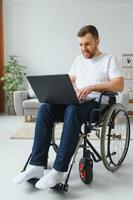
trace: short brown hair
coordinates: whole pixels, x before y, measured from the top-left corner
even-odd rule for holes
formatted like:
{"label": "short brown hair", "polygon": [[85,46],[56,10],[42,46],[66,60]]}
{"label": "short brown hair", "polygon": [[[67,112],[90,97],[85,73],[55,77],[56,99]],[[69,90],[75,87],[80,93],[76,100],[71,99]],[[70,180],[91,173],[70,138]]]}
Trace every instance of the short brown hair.
{"label": "short brown hair", "polygon": [[78,31],[77,35],[78,37],[82,37],[86,35],[87,33],[91,33],[92,36],[96,39],[100,38],[99,37],[98,31],[96,27],[92,25],[87,25],[83,27]]}

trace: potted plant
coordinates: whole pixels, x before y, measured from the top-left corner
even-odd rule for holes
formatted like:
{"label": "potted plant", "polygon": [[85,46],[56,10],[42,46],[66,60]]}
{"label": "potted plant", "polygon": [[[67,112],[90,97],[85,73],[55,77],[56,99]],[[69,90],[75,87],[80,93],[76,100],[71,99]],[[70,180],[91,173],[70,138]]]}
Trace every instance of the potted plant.
{"label": "potted plant", "polygon": [[14,56],[9,56],[10,58],[7,64],[5,64],[4,69],[4,76],[2,77],[1,78],[2,81],[4,81],[4,85],[3,89],[5,90],[6,103],[7,111],[8,109],[8,114],[15,114],[14,110],[13,99],[13,93],[14,91],[23,89],[24,78],[25,74],[24,73],[24,69],[25,67],[20,64],[19,65],[18,57],[13,55]]}

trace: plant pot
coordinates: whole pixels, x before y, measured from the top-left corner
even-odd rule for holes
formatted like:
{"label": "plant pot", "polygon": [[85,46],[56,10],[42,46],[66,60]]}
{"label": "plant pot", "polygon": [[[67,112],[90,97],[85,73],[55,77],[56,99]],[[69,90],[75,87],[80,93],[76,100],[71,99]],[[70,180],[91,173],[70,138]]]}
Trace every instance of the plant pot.
{"label": "plant pot", "polygon": [[7,111],[8,111],[8,115],[15,115],[15,113],[14,106],[12,105],[10,106],[8,106]]}

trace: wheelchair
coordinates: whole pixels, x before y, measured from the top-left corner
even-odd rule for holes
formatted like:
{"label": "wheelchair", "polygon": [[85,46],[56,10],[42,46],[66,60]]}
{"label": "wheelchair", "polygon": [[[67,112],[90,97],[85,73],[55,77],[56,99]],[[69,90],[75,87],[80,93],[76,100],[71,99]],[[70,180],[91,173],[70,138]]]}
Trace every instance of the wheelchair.
{"label": "wheelchair", "polygon": [[[87,184],[91,184],[93,179],[93,162],[98,162],[102,161],[105,168],[111,172],[116,171],[122,164],[127,154],[129,146],[130,138],[130,124],[126,109],[122,104],[116,102],[116,97],[117,93],[113,92],[101,92],[98,104],[98,108],[93,109],[90,114],[89,121],[84,123],[81,132],[79,136],[79,140],[72,158],[66,178],[65,182],[58,184],[52,188],[57,191],[68,192],[68,182],[72,168],[76,158],[77,153],[79,148],[83,148],[83,155],[79,162],[79,175],[83,183]],[[96,137],[100,140],[100,151],[96,150],[90,141],[89,138],[93,131]],[[55,124],[53,127],[51,145],[54,149],[56,153],[58,149],[58,142],[55,138]],[[109,98],[109,104],[102,104],[102,98],[106,96]],[[30,155],[22,171],[26,169],[32,155]],[[27,181],[31,183],[36,183],[37,179],[31,179]]]}

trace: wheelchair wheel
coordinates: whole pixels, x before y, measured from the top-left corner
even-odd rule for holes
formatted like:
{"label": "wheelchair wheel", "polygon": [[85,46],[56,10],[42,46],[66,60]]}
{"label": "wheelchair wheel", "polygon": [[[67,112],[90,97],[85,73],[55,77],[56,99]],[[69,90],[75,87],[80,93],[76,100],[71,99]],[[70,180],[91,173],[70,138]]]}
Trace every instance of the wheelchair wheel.
{"label": "wheelchair wheel", "polygon": [[80,159],[79,166],[79,174],[81,179],[83,183],[87,184],[91,184],[91,183],[93,179],[93,160],[91,159],[89,160],[85,158],[81,158],[83,159]]}
{"label": "wheelchair wheel", "polygon": [[112,172],[119,168],[125,158],[129,147],[130,137],[130,125],[128,116],[126,111],[123,105],[122,105],[118,103],[110,107],[109,111],[108,112],[103,123],[103,127],[101,133],[101,144],[100,144],[102,160],[104,165],[108,170]]}

